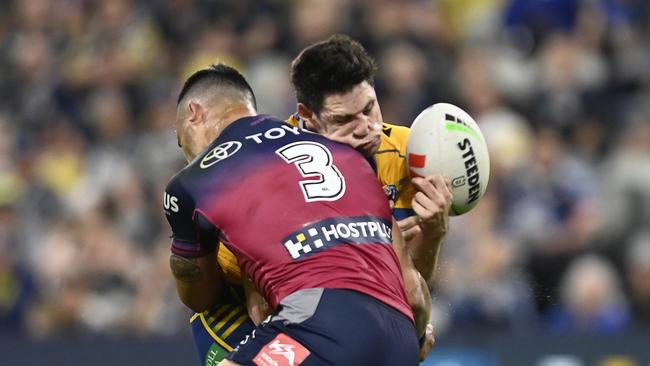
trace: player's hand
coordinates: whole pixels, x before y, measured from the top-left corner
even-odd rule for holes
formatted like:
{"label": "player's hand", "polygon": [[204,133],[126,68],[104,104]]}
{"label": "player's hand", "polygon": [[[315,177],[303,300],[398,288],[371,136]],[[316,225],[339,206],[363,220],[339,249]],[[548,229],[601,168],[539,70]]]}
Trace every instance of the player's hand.
{"label": "player's hand", "polygon": [[433,174],[426,177],[416,177],[411,180],[417,191],[412,201],[412,206],[416,215],[397,222],[407,243],[414,236],[422,231],[434,238],[441,238],[447,233],[448,227],[448,215],[453,199],[450,180],[438,174]]}
{"label": "player's hand", "polygon": [[242,275],[242,285],[243,285],[246,297],[246,303],[249,316],[255,325],[259,325],[267,316],[271,314],[271,310],[270,307],[261,294],[253,284],[251,279],[246,275]]}
{"label": "player's hand", "polygon": [[427,357],[433,346],[435,342],[434,329],[432,324],[428,324],[425,330],[424,339],[420,347],[420,362],[423,362]]}

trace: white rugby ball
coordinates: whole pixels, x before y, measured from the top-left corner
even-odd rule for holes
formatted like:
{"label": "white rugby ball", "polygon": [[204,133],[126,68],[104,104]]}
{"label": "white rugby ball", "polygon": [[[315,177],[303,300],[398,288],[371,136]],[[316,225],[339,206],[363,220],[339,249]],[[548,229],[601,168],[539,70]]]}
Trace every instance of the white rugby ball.
{"label": "white rugby ball", "polygon": [[407,159],[410,171],[412,176],[426,176],[437,173],[450,178],[452,183],[453,200],[450,215],[461,215],[471,210],[485,193],[489,178],[490,163],[487,145],[482,133],[473,118],[462,109],[454,105],[446,103],[437,103],[421,112],[412,124],[407,146]]}

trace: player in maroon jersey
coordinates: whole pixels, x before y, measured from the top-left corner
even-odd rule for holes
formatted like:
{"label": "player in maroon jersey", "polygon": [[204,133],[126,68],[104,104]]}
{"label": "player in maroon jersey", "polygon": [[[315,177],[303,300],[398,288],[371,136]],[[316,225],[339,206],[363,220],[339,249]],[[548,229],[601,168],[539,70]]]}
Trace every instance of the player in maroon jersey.
{"label": "player in maroon jersey", "polygon": [[252,89],[237,71],[224,65],[217,65],[194,74],[187,80],[179,98],[176,127],[180,145],[190,164],[171,180],[165,193],[166,215],[174,233],[170,262],[180,296],[184,303],[197,312],[210,308],[219,296],[221,280],[216,265],[216,244],[220,240],[234,252],[244,273],[248,275],[274,311],[272,316],[238,347],[229,358],[240,364],[319,365],[418,364],[418,338],[427,324],[430,299],[426,285],[410,261],[382,189],[370,164],[352,148],[286,124],[274,118],[256,115]]}

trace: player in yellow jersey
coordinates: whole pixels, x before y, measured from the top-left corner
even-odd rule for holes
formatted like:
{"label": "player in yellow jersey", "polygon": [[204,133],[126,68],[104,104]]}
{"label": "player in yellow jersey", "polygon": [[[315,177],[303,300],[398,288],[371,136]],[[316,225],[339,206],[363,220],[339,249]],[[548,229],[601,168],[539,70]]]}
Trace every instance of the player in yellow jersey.
{"label": "player in yellow jersey", "polygon": [[[376,67],[373,60],[359,43],[346,36],[336,35],[306,48],[292,63],[291,77],[298,103],[297,112],[289,121],[334,140],[351,145],[375,164],[379,179],[394,202],[394,216],[398,220],[416,267],[429,283],[432,279],[439,248],[448,225],[448,212],[452,198],[449,182],[439,174],[411,180],[405,158],[409,128],[384,123],[375,92],[373,78]],[[365,75],[361,70],[369,70]]]}
{"label": "player in yellow jersey", "polygon": [[[393,205],[393,213],[407,242],[407,247],[417,269],[428,283],[432,279],[440,246],[448,226],[448,213],[452,198],[449,182],[440,175],[411,179],[405,157],[409,128],[384,123],[376,96],[373,81],[376,68],[374,61],[359,43],[345,36],[338,35],[308,47],[292,62],[291,75],[298,103],[296,113],[288,118],[287,123],[321,134],[333,140],[348,144],[364,154],[375,168],[379,179]],[[191,320],[194,340],[203,364],[213,365],[236,347],[240,340],[255,327],[247,315],[246,302],[237,261],[224,245],[220,245],[218,262],[227,282],[225,294],[211,310],[193,315]],[[262,304],[253,300],[261,298],[253,292],[248,302],[253,308],[249,312],[257,323],[266,315]],[[427,343],[423,348],[423,355],[427,353],[434,340],[430,333]]]}

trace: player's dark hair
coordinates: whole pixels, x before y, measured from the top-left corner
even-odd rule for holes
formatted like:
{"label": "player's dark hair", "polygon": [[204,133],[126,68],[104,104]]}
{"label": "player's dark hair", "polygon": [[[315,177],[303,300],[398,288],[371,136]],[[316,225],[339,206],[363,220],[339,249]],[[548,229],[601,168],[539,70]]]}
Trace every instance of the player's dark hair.
{"label": "player's dark hair", "polygon": [[377,68],[375,61],[360,43],[345,35],[337,34],[326,40],[313,44],[302,51],[291,64],[291,81],[295,90],[297,101],[305,105],[312,111],[317,114],[321,112],[325,96],[332,94],[340,94],[348,92],[355,86],[364,81],[374,86],[374,78]]}
{"label": "player's dark hair", "polygon": [[212,88],[229,87],[243,92],[249,97],[250,101],[255,109],[257,108],[255,95],[250,85],[242,74],[234,68],[222,63],[214,64],[205,69],[200,70],[191,75],[185,82],[177,100],[177,106],[189,92],[199,87]]}

